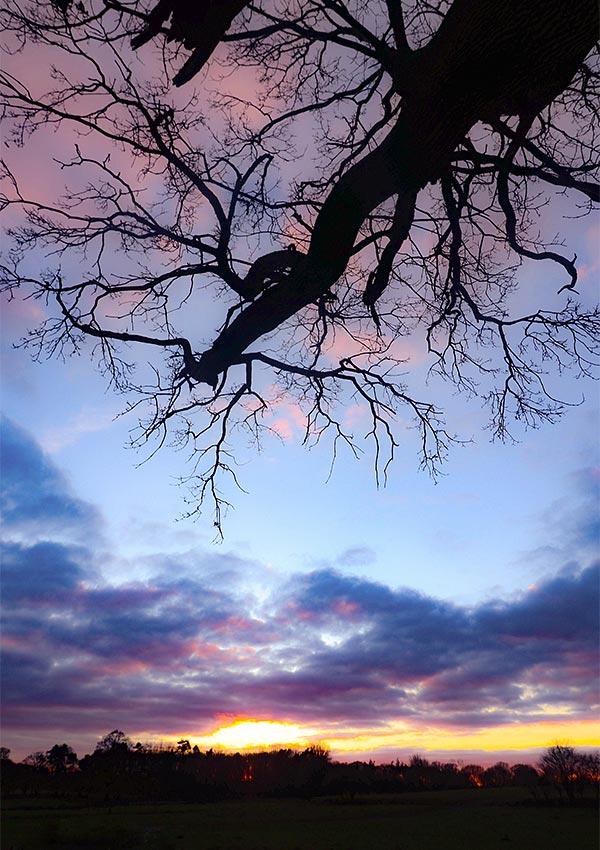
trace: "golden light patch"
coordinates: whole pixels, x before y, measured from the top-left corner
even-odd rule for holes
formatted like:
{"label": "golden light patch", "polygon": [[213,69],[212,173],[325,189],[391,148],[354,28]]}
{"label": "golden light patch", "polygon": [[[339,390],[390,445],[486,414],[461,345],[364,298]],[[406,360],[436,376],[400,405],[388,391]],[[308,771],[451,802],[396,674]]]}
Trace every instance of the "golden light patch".
{"label": "golden light patch", "polygon": [[374,751],[380,748],[410,748],[453,751],[470,749],[483,751],[531,749],[550,746],[560,740],[568,741],[570,745],[578,747],[600,746],[600,730],[596,721],[570,721],[566,720],[514,725],[505,725],[474,731],[447,730],[438,728],[404,728],[400,731],[394,732],[353,734],[351,730],[345,735],[338,737],[326,737],[323,743],[335,753]]}
{"label": "golden light patch", "polygon": [[315,730],[295,724],[268,720],[242,719],[229,725],[221,727],[210,735],[194,740],[200,748],[208,748],[217,747],[235,751],[238,750],[279,746],[283,747],[288,746],[309,745],[308,739],[315,734]]}

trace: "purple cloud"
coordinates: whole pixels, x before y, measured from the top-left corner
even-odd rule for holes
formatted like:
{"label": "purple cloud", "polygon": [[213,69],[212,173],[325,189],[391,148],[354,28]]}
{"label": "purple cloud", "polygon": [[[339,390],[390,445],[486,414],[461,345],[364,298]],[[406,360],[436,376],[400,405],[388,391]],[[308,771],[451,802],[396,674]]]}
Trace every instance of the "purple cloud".
{"label": "purple cloud", "polygon": [[87,556],[86,550],[52,542],[45,541],[28,546],[16,543],[0,543],[0,550],[2,554],[2,594],[4,604],[12,607],[22,605],[56,605],[76,588],[85,579],[93,575],[92,571],[82,566]]}
{"label": "purple cloud", "polygon": [[[478,725],[521,717],[524,721],[548,702],[570,700],[582,716],[593,696],[590,681],[597,628],[590,591],[598,580],[597,565],[574,575],[558,577],[513,603],[486,604],[470,612],[434,599],[325,571],[298,577],[272,612],[255,621],[242,615],[236,595],[214,594],[199,581],[186,581],[185,588],[157,583],[92,589],[72,585],[72,566],[64,560],[65,581],[59,579],[54,607],[21,607],[12,590],[14,607],[4,623],[9,646],[4,663],[5,724],[22,723],[35,707],[105,710],[108,720],[112,712],[126,712],[126,726],[197,723],[224,713],[320,720],[372,723],[395,717],[421,716],[431,722],[461,725],[467,716]],[[361,605],[349,621],[332,603],[339,599]],[[328,603],[316,619],[295,619],[320,599]],[[568,611],[585,626],[565,625]],[[270,643],[252,640],[263,631],[271,635]],[[523,687],[537,691],[523,703]],[[28,600],[29,584],[24,582],[23,600]],[[565,611],[557,610],[559,589]],[[338,630],[339,642],[326,639]]]}

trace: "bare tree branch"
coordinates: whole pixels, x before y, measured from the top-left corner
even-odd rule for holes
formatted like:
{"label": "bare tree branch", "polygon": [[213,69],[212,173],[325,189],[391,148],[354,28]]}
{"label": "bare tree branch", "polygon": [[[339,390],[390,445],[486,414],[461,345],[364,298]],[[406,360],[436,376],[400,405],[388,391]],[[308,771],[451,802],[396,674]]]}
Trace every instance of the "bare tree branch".
{"label": "bare tree branch", "polygon": [[[379,478],[383,481],[400,438],[398,422],[407,410],[420,435],[421,462],[435,471],[453,440],[436,405],[413,392],[402,345],[405,339],[425,353],[428,369],[487,402],[494,435],[510,437],[512,419],[531,425],[556,418],[565,406],[552,387],[563,368],[588,378],[597,370],[599,316],[572,253],[554,233],[544,236],[543,208],[567,194],[585,216],[599,200],[598,9],[595,0],[583,0],[573,7],[559,0],[433,0],[358,2],[351,0],[201,0],[88,0],[84,3],[9,1],[0,14],[5,58],[0,73],[0,106],[6,131],[0,207],[9,223],[0,283],[12,298],[21,291],[44,302],[48,316],[24,342],[37,357],[83,351],[87,340],[114,387],[129,394],[131,410],[146,410],[139,442],[161,446],[169,434],[195,450],[190,481],[198,498],[212,500],[218,530],[227,501],[220,478],[238,484],[231,434],[241,428],[258,444],[282,398],[293,400],[304,417],[307,443],[331,434],[332,445],[361,451],[342,413],[351,404],[365,412]],[[37,139],[60,139],[60,153],[47,160],[70,184],[63,198],[30,185],[23,148]],[[568,273],[566,284],[535,309],[517,310],[520,268],[529,264]],[[134,378],[140,350],[151,358],[149,384]],[[33,58],[47,64],[48,74],[32,74]]]}

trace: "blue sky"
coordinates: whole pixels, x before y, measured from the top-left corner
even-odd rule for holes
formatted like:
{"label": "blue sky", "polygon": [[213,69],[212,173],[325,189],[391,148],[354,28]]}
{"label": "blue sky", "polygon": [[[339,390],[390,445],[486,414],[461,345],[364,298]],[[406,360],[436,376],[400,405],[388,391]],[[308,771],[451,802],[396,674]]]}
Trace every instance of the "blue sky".
{"label": "blue sky", "polygon": [[[386,486],[377,490],[370,453],[357,460],[341,453],[330,477],[331,446],[325,443],[307,451],[302,445],[302,433],[290,415],[290,439],[268,439],[261,453],[239,449],[246,462],[239,474],[247,493],[231,491],[234,506],[225,520],[225,540],[216,550],[231,549],[270,565],[278,572],[302,571],[325,565],[357,570],[393,586],[405,585],[467,604],[520,590],[559,566],[570,557],[553,521],[554,512],[578,512],[578,482],[583,470],[597,466],[598,387],[588,382],[585,405],[569,409],[559,424],[523,433],[518,444],[491,443],[479,402],[441,396],[451,422],[474,442],[454,447],[438,481],[417,469],[417,434],[408,431]],[[3,309],[5,358],[3,407],[6,414],[29,432],[66,475],[77,493],[101,510],[107,535],[123,555],[135,558],[140,551],[152,553],[157,544],[176,549],[195,544],[211,546],[215,536],[210,508],[196,520],[183,519],[189,490],[177,480],[188,471],[188,454],[166,447],[141,466],[145,453],[128,448],[129,433],[136,425],[135,414],[116,418],[125,406],[124,398],[110,393],[86,357],[68,359],[68,363],[31,363],[26,352],[8,348],[26,328],[29,305],[12,302]],[[569,388],[568,377],[563,387],[569,394],[582,390]]]}

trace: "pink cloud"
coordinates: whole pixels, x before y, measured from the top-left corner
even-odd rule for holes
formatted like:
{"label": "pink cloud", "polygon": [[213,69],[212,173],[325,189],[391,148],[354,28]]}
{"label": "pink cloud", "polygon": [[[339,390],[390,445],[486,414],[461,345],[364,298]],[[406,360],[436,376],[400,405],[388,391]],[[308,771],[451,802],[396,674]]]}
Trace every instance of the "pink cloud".
{"label": "pink cloud", "polygon": [[334,602],[332,606],[332,611],[343,616],[355,614],[361,610],[359,604],[355,602],[351,602],[345,599],[339,599]]}
{"label": "pink cloud", "polygon": [[246,630],[255,628],[256,624],[256,621],[240,616],[231,615],[216,628],[215,631],[233,632],[239,630]]}
{"label": "pink cloud", "polygon": [[125,659],[123,660],[111,661],[101,664],[90,664],[86,665],[86,672],[91,675],[119,676],[131,674],[142,674],[148,672],[154,665],[150,665],[150,663],[131,659],[129,660]]}
{"label": "pink cloud", "polygon": [[26,299],[21,296],[20,292],[15,292],[14,297],[3,291],[0,295],[0,306],[2,313],[2,324],[5,330],[15,335],[24,334],[29,328],[40,324],[47,316],[42,303],[31,298]]}
{"label": "pink cloud", "polygon": [[410,361],[413,365],[424,362],[427,356],[426,349],[422,342],[410,337],[393,338],[384,334],[380,337],[374,332],[351,336],[339,333],[331,341],[325,350],[325,355],[329,361],[336,364],[344,358],[361,356],[374,352],[376,358],[378,351],[382,357],[386,356],[401,361]]}
{"label": "pink cloud", "polygon": [[282,418],[278,418],[271,423],[270,426],[278,435],[283,440],[287,442],[293,440],[293,430],[289,421]]}
{"label": "pink cloud", "polygon": [[223,655],[223,649],[215,643],[211,643],[198,640],[194,640],[191,645],[191,656],[194,658],[215,658]]}
{"label": "pink cloud", "polygon": [[269,406],[269,412],[266,417],[266,424],[281,437],[281,439],[287,442],[297,439],[304,439],[308,424],[307,418],[300,405],[280,394]]}
{"label": "pink cloud", "polygon": [[366,404],[362,403],[355,403],[350,405],[345,409],[344,418],[344,428],[351,428],[361,424],[369,414],[369,410]]}

